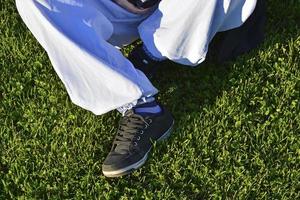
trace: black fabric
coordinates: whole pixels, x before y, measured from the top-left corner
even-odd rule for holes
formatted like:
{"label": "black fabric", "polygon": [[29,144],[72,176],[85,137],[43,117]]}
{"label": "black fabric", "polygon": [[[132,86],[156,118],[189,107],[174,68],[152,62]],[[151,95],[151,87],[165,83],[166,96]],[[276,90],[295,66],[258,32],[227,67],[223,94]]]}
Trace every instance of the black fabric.
{"label": "black fabric", "polygon": [[208,53],[207,60],[210,61],[222,62],[232,60],[241,55],[248,52],[252,49],[256,48],[264,39],[264,30],[266,19],[266,5],[265,0],[258,0],[255,10],[242,26],[223,32],[218,33],[214,38],[210,44]]}
{"label": "black fabric", "polygon": [[130,0],[128,1],[136,6],[136,7],[146,9],[144,8],[149,8],[157,4],[160,0]]}

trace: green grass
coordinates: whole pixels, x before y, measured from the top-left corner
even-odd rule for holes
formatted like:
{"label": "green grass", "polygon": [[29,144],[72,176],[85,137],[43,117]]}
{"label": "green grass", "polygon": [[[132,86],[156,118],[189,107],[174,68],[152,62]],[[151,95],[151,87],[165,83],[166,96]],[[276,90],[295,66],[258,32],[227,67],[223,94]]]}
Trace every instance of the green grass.
{"label": "green grass", "polygon": [[112,112],[103,116],[96,116],[72,104],[62,84],[51,66],[46,54],[22,22],[16,11],[13,0],[1,0],[0,7],[0,199],[143,199],[300,199],[300,101],[300,0],[268,0],[268,15],[267,38],[262,46],[233,62],[222,65],[205,64],[195,69],[170,64],[162,66],[158,79],[154,83],[161,91],[159,98],[174,114],[176,121],[176,128],[171,138],[166,142],[156,144],[146,165],[131,175],[116,179],[106,179],[101,172],[101,165],[109,151],[119,117],[118,112]]}

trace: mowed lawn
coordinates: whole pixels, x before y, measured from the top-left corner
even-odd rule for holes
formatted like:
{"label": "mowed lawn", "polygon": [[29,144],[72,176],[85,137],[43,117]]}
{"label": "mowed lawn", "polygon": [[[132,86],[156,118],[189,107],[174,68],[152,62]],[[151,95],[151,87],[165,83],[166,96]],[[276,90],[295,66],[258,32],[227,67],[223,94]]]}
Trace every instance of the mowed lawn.
{"label": "mowed lawn", "polygon": [[300,36],[300,0],[268,0],[268,20],[265,42],[257,49],[233,62],[220,65],[206,63],[194,69],[174,64],[164,64],[153,83],[160,89],[159,99],[175,114],[176,126],[170,139],[162,143],[155,144],[150,157],[145,166],[131,175],[115,179],[107,179],[102,175],[101,165],[110,149],[116,130],[120,114],[112,112],[99,117],[72,104],[61,82],[51,66],[46,54],[22,22],[16,11],[14,0],[1,0],[0,5],[0,199],[189,199],[300,199]]}

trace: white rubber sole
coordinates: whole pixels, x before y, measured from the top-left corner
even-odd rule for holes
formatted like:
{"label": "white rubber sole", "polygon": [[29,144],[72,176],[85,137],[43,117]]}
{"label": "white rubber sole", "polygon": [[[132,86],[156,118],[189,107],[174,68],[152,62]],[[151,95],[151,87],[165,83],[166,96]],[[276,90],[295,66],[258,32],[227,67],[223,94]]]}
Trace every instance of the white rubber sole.
{"label": "white rubber sole", "polygon": [[[104,175],[104,176],[109,177],[119,177],[128,174],[144,165],[148,157],[150,150],[151,152],[152,146],[142,159],[133,164],[129,166],[118,170],[112,171],[102,171]],[[171,134],[174,124],[174,120],[173,123],[169,129],[156,141],[158,142],[167,139]]]}

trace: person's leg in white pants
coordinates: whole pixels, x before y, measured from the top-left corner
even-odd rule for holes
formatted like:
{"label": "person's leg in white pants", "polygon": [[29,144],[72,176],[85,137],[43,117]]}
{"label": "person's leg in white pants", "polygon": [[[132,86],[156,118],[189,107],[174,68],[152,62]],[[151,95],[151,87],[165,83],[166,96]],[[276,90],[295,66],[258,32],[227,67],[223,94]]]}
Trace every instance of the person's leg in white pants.
{"label": "person's leg in white pants", "polygon": [[228,30],[239,27],[247,20],[254,10],[258,0],[185,0],[162,0],[157,10],[139,26],[139,30],[140,36],[143,41],[146,48],[150,51],[152,55],[158,58],[165,58],[184,65],[195,66],[200,64],[205,60],[209,44],[215,35],[219,32]]}
{"label": "person's leg in white pants", "polygon": [[39,0],[16,0],[17,7],[20,14],[26,24],[47,52],[54,68],[64,84],[72,101],[76,104],[99,115],[140,99],[140,98],[155,95],[157,91],[148,80],[143,73],[135,69],[133,65],[122,55],[120,51],[108,42],[118,45],[127,44],[138,37],[137,26],[144,17],[132,14],[119,7],[109,0],[98,1],[94,0],[79,1]]}
{"label": "person's leg in white pants", "polygon": [[[197,66],[206,59],[209,45],[212,40],[217,33],[225,31],[235,29],[235,35],[238,31],[244,34],[239,35],[236,40],[228,44],[233,49],[244,48],[239,52],[245,52],[258,44],[258,40],[247,38],[245,29],[252,29],[256,27],[249,28],[249,23],[244,24],[252,14],[257,4],[257,0],[217,0],[209,1],[199,0],[201,1],[189,0],[184,1],[178,0],[162,0],[155,12],[139,25],[139,33],[143,42],[143,46],[138,46],[130,53],[129,58],[133,64],[146,74],[148,77],[152,77],[160,64],[160,61],[168,59],[181,64],[191,66]],[[233,54],[239,54],[230,51],[230,48],[222,48],[229,51],[219,54],[225,55],[219,57],[234,56]],[[254,41],[253,44],[247,45],[250,41]],[[251,31],[253,36],[254,31]],[[237,44],[235,47],[233,44]]]}
{"label": "person's leg in white pants", "polygon": [[249,17],[255,6],[257,0],[212,0],[208,1],[202,0],[163,0],[155,11],[146,15],[138,15],[130,13],[109,0],[70,0],[66,1],[58,0],[16,0],[18,10],[23,20],[47,52],[54,68],[64,84],[72,101],[76,104],[96,114],[102,114],[117,108],[122,108],[125,114],[121,119],[119,129],[111,150],[103,165],[103,171],[106,176],[113,177],[127,174],[143,165],[152,146],[152,142],[166,138],[170,133],[174,123],[172,115],[165,109],[154,102],[150,102],[136,106],[137,102],[141,99],[146,101],[158,92],[145,75],[140,71],[127,59],[121,53],[115,46],[121,46],[131,42],[140,36],[147,50],[153,58],[162,59],[169,59],[182,64],[194,66],[202,62],[206,56],[208,44],[217,32],[234,28],[241,25]]}

